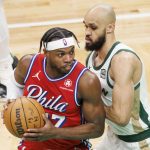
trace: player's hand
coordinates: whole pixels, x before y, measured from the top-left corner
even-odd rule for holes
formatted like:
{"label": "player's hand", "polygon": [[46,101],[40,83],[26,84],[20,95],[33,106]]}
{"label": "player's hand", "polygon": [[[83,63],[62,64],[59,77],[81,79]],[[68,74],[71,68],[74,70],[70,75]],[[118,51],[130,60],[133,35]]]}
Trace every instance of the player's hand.
{"label": "player's hand", "polygon": [[[16,100],[14,99],[10,99],[6,100],[6,101],[3,106],[3,110],[1,112],[1,118],[4,119],[4,112],[7,108],[10,103]],[[3,123],[4,125],[4,120]]]}
{"label": "player's hand", "polygon": [[26,133],[24,133],[23,138],[24,140],[33,141],[43,141],[53,138],[55,138],[54,130],[58,129],[55,127],[54,126],[51,122],[46,116],[47,115],[43,115],[43,120],[44,118],[45,123],[44,127],[40,128],[38,128],[28,129]]}

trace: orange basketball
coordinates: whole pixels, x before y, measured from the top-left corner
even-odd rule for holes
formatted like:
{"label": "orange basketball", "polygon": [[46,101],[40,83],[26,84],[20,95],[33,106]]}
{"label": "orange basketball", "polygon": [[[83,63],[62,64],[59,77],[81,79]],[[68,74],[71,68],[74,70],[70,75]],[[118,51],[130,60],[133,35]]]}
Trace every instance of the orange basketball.
{"label": "orange basketball", "polygon": [[9,104],[7,109],[4,110],[4,122],[6,127],[11,134],[17,137],[21,138],[24,133],[25,133],[28,128],[39,128],[44,126],[44,121],[42,115],[43,114],[45,114],[44,110],[41,104],[40,104],[35,100],[31,98],[23,97],[19,98],[18,98],[13,102]]}

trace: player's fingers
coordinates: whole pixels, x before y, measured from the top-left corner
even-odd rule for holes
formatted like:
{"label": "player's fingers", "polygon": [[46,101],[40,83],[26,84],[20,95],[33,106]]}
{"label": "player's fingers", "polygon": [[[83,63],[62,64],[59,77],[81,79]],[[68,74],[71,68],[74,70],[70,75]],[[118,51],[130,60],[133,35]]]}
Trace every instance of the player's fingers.
{"label": "player's fingers", "polygon": [[8,105],[12,102],[16,100],[14,99],[8,99],[4,105],[3,106],[4,111],[6,108],[7,110]]}
{"label": "player's fingers", "polygon": [[8,104],[15,101],[17,99],[9,99],[7,100]]}
{"label": "player's fingers", "polygon": [[3,106],[3,110],[1,112],[1,117],[3,120],[3,124],[5,124],[4,119],[4,112],[8,107],[9,104],[15,100],[16,99],[7,99],[4,105]]}
{"label": "player's fingers", "polygon": [[47,112],[46,114],[42,114],[43,119],[45,122],[45,126],[50,127],[54,126],[53,125],[50,120],[49,118],[49,114]]}
{"label": "player's fingers", "polygon": [[22,139],[26,141],[39,141],[39,138],[37,137],[23,137]]}
{"label": "player's fingers", "polygon": [[32,129],[27,129],[27,133],[26,131],[25,135],[29,135],[31,132],[32,136],[34,133],[40,133],[40,128],[34,128]]}
{"label": "player's fingers", "polygon": [[42,114],[43,119],[45,123],[45,124],[50,122],[49,118],[50,118],[48,113],[44,113],[46,114]]}
{"label": "player's fingers", "polygon": [[48,120],[50,117],[51,116],[47,113],[43,114],[42,115],[44,119],[46,117]]}
{"label": "player's fingers", "polygon": [[4,110],[2,110],[1,113],[1,119],[3,120],[3,124],[5,124],[4,119]]}
{"label": "player's fingers", "polygon": [[4,115],[3,111],[1,111],[1,117],[3,120]]}

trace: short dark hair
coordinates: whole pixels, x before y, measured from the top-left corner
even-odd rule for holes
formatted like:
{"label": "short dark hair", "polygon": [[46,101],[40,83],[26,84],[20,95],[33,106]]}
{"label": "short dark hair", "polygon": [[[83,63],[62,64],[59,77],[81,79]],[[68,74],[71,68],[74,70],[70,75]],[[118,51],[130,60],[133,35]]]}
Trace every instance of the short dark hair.
{"label": "short dark hair", "polygon": [[79,43],[79,42],[77,38],[73,32],[66,29],[64,28],[57,27],[49,29],[46,33],[45,31],[45,33],[41,39],[40,41],[40,45],[39,52],[41,52],[42,45],[46,50],[47,44],[48,42],[58,40],[64,38],[71,37],[72,35],[75,39],[78,45]]}

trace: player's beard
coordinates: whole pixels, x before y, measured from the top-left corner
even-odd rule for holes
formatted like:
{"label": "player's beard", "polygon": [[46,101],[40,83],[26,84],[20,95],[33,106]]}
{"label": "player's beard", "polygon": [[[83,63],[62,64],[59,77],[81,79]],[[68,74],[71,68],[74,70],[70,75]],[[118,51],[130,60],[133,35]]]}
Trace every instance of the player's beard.
{"label": "player's beard", "polygon": [[89,44],[86,43],[85,45],[85,49],[88,51],[96,51],[100,49],[104,44],[106,40],[106,38],[105,33],[101,36],[99,36],[98,40],[93,43]]}

